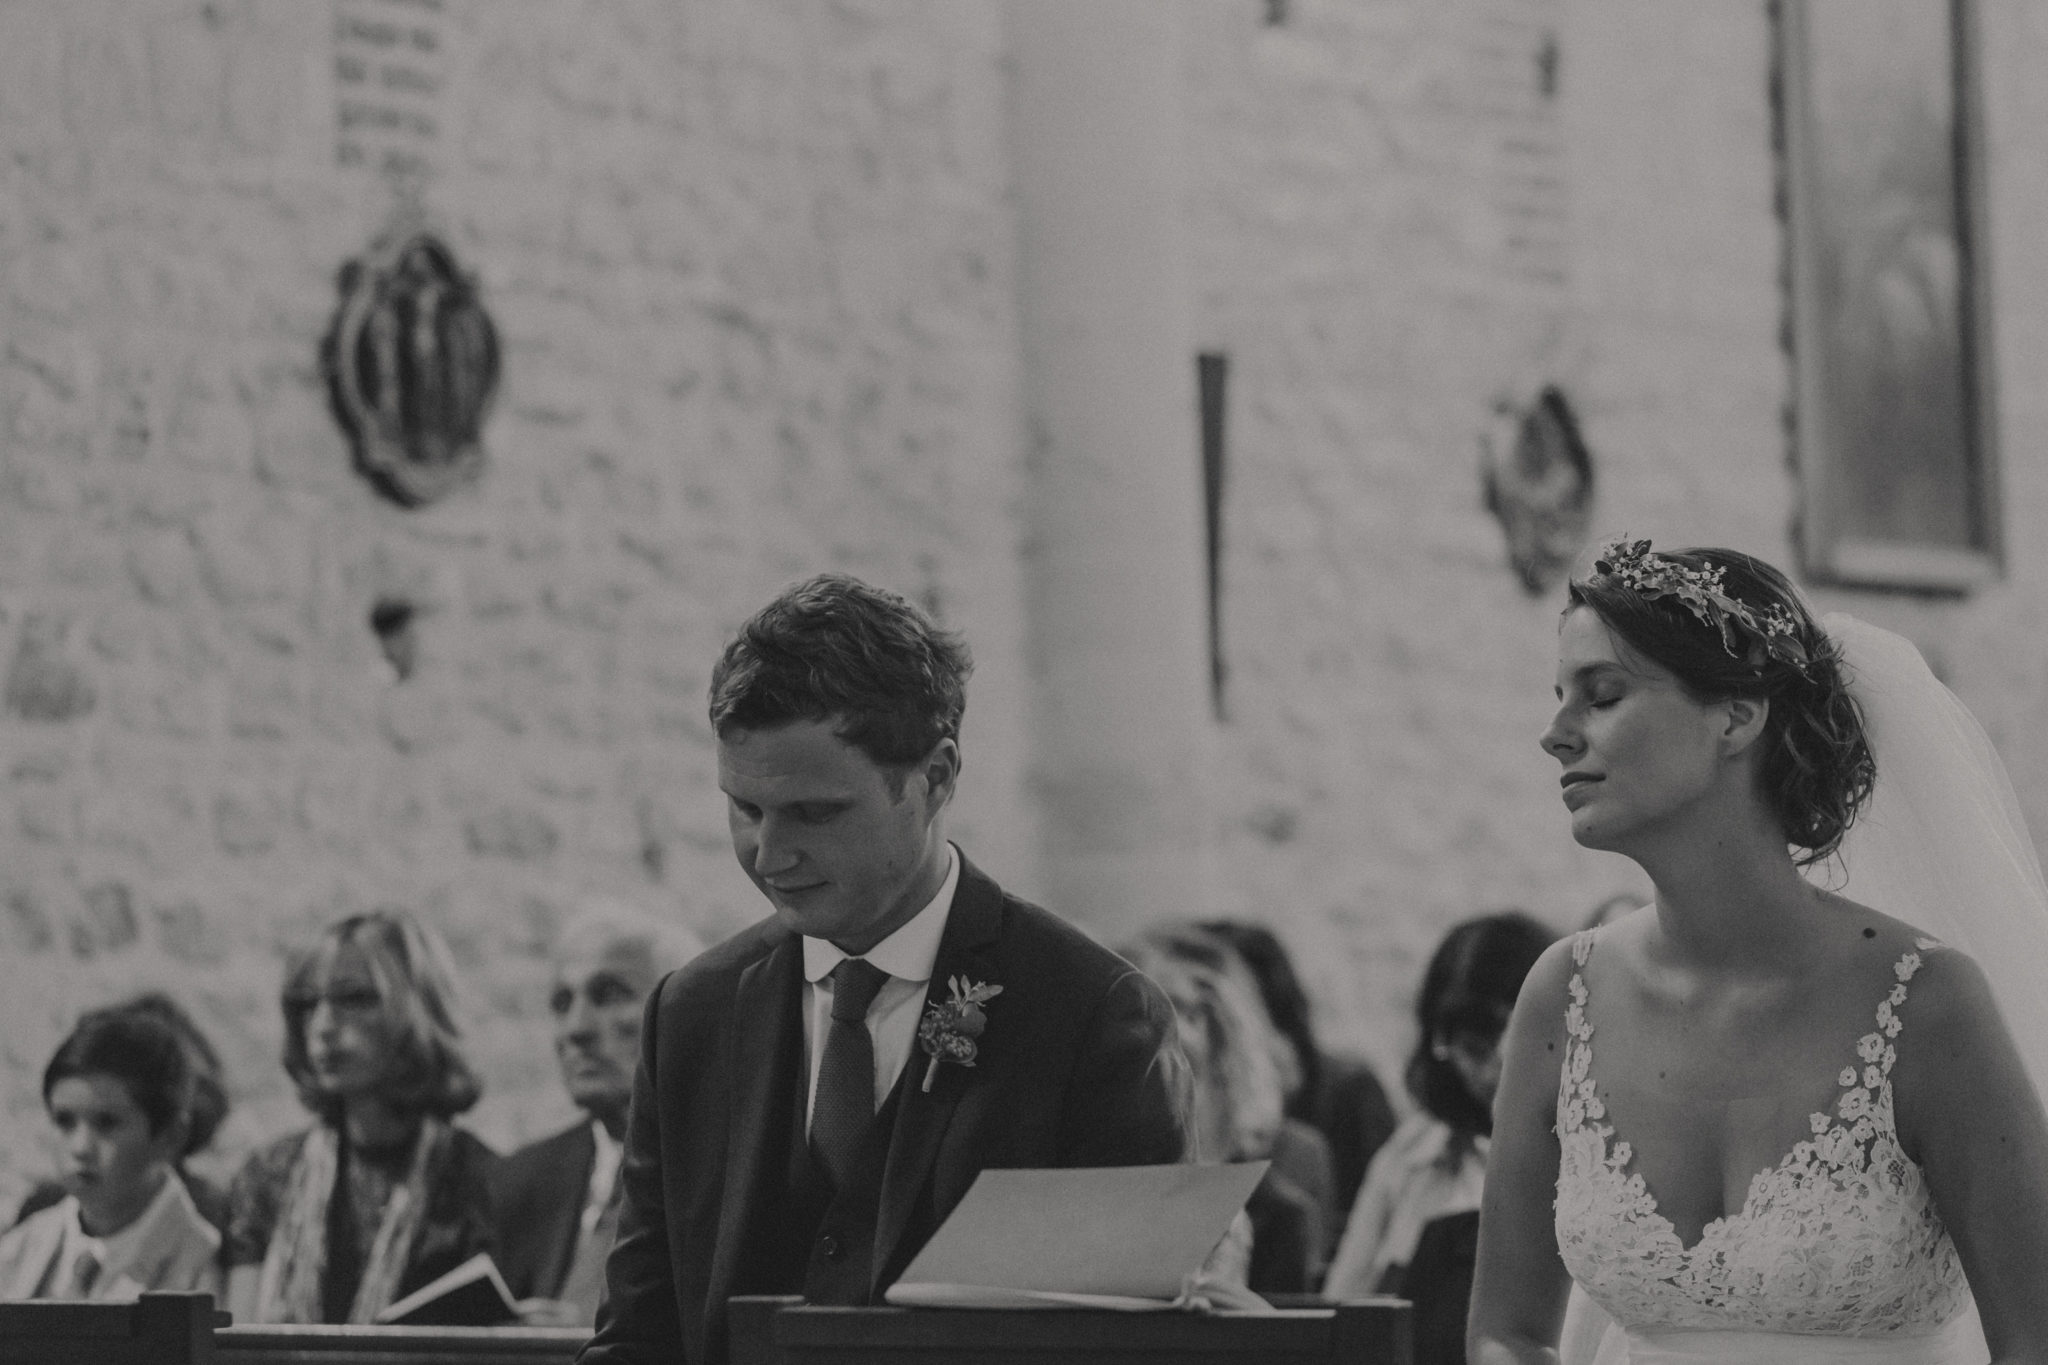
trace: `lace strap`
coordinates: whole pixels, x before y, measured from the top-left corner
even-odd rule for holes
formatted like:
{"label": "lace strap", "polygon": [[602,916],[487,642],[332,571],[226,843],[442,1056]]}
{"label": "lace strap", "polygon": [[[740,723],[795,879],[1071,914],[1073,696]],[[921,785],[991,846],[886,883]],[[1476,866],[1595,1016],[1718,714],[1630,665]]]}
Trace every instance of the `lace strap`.
{"label": "lace strap", "polygon": [[1568,1001],[1566,1013],[1567,1039],[1567,1070],[1572,1070],[1572,1054],[1589,1051],[1593,1028],[1585,1016],[1584,1008],[1589,999],[1589,992],[1583,981],[1583,969],[1590,956],[1596,930],[1586,929],[1575,934],[1572,941],[1572,950],[1576,969],[1568,981]]}
{"label": "lace strap", "polygon": [[1568,981],[1568,1000],[1565,1017],[1567,1032],[1565,1059],[1561,1068],[1558,1108],[1558,1131],[1562,1134],[1577,1130],[1590,1118],[1596,1120],[1604,1115],[1604,1107],[1597,1098],[1590,1072],[1592,1025],[1585,1012],[1589,994],[1581,973],[1590,955],[1596,930],[1588,929],[1577,932],[1572,938],[1572,951],[1576,969]]}
{"label": "lace strap", "polygon": [[1883,1107],[1880,1102],[1889,1095],[1889,1075],[1897,1059],[1894,1040],[1903,1028],[1903,1020],[1897,1011],[1907,1001],[1907,985],[1924,963],[1918,950],[1938,946],[1934,940],[1922,938],[1894,964],[1895,982],[1875,1011],[1876,1028],[1859,1039],[1856,1050],[1863,1066],[1845,1065],[1837,1080],[1845,1092],[1837,1109],[1843,1119],[1852,1121],[1875,1108]]}
{"label": "lace strap", "polygon": [[1581,974],[1591,952],[1595,930],[1589,929],[1576,933],[1571,943],[1576,968],[1568,982],[1568,1000],[1566,1012],[1567,1041],[1566,1076],[1573,1082],[1583,1080],[1589,1064],[1590,1044],[1593,1028],[1584,1011],[1590,995]]}

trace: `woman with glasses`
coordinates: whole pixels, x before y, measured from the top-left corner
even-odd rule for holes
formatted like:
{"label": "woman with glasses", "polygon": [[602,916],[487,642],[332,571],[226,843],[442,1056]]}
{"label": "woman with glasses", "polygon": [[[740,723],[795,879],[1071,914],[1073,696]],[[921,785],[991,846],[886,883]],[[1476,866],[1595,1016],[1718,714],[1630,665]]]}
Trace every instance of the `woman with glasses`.
{"label": "woman with glasses", "polygon": [[479,1096],[479,1084],[464,1058],[451,1004],[453,981],[446,948],[430,930],[402,911],[386,909],[343,919],[289,970],[283,995],[286,1068],[316,1123],[255,1153],[233,1183],[227,1248],[229,1303],[238,1321],[366,1324],[396,1301],[491,1246],[493,1221],[486,1176],[496,1158],[472,1135],[451,1125]]}
{"label": "woman with glasses", "polygon": [[1507,910],[1466,921],[1450,930],[1428,963],[1417,999],[1418,1040],[1404,1077],[1418,1107],[1371,1160],[1323,1287],[1324,1297],[1339,1301],[1376,1293],[1395,1293],[1416,1301],[1416,1361],[1463,1360],[1466,1296],[1492,1126],[1491,1107],[1500,1074],[1500,1042],[1525,977],[1558,935],[1526,914]]}

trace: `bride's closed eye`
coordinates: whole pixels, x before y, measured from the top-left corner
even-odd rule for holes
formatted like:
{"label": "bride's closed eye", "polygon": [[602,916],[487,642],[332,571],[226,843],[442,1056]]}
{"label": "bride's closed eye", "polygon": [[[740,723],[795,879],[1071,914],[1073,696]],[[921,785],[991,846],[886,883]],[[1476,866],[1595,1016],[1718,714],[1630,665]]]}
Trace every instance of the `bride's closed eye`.
{"label": "bride's closed eye", "polygon": [[1555,694],[1560,703],[1568,706],[1575,704],[1582,705],[1589,709],[1601,709],[1612,706],[1627,696],[1626,689],[1611,688],[1591,694],[1579,693],[1570,696],[1562,689],[1556,689]]}

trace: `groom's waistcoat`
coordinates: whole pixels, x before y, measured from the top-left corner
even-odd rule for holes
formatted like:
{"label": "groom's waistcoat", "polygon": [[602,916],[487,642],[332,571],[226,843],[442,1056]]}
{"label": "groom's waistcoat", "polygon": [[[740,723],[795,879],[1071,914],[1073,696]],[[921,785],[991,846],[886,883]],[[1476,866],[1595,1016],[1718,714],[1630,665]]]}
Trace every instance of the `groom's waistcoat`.
{"label": "groom's waistcoat", "polygon": [[845,1187],[835,1189],[828,1171],[811,1146],[796,1083],[786,1085],[780,1102],[788,1134],[788,1157],[781,1185],[748,1235],[750,1240],[736,1293],[799,1294],[812,1303],[855,1307],[872,1302],[874,1256],[884,1171],[903,1082],[901,1077],[870,1124]]}

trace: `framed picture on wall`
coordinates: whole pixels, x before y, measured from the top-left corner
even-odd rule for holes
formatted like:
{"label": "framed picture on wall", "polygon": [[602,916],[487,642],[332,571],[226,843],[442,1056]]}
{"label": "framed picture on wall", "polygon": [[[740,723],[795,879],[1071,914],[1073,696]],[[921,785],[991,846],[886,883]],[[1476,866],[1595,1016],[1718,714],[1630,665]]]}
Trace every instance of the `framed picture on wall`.
{"label": "framed picture on wall", "polygon": [[1963,0],[1783,0],[1778,7],[1781,110],[1789,249],[1790,343],[1794,381],[1793,445],[1801,495],[1798,531],[1805,569],[1817,581],[1955,593],[1996,576],[2002,564],[1987,304],[1974,5]]}

